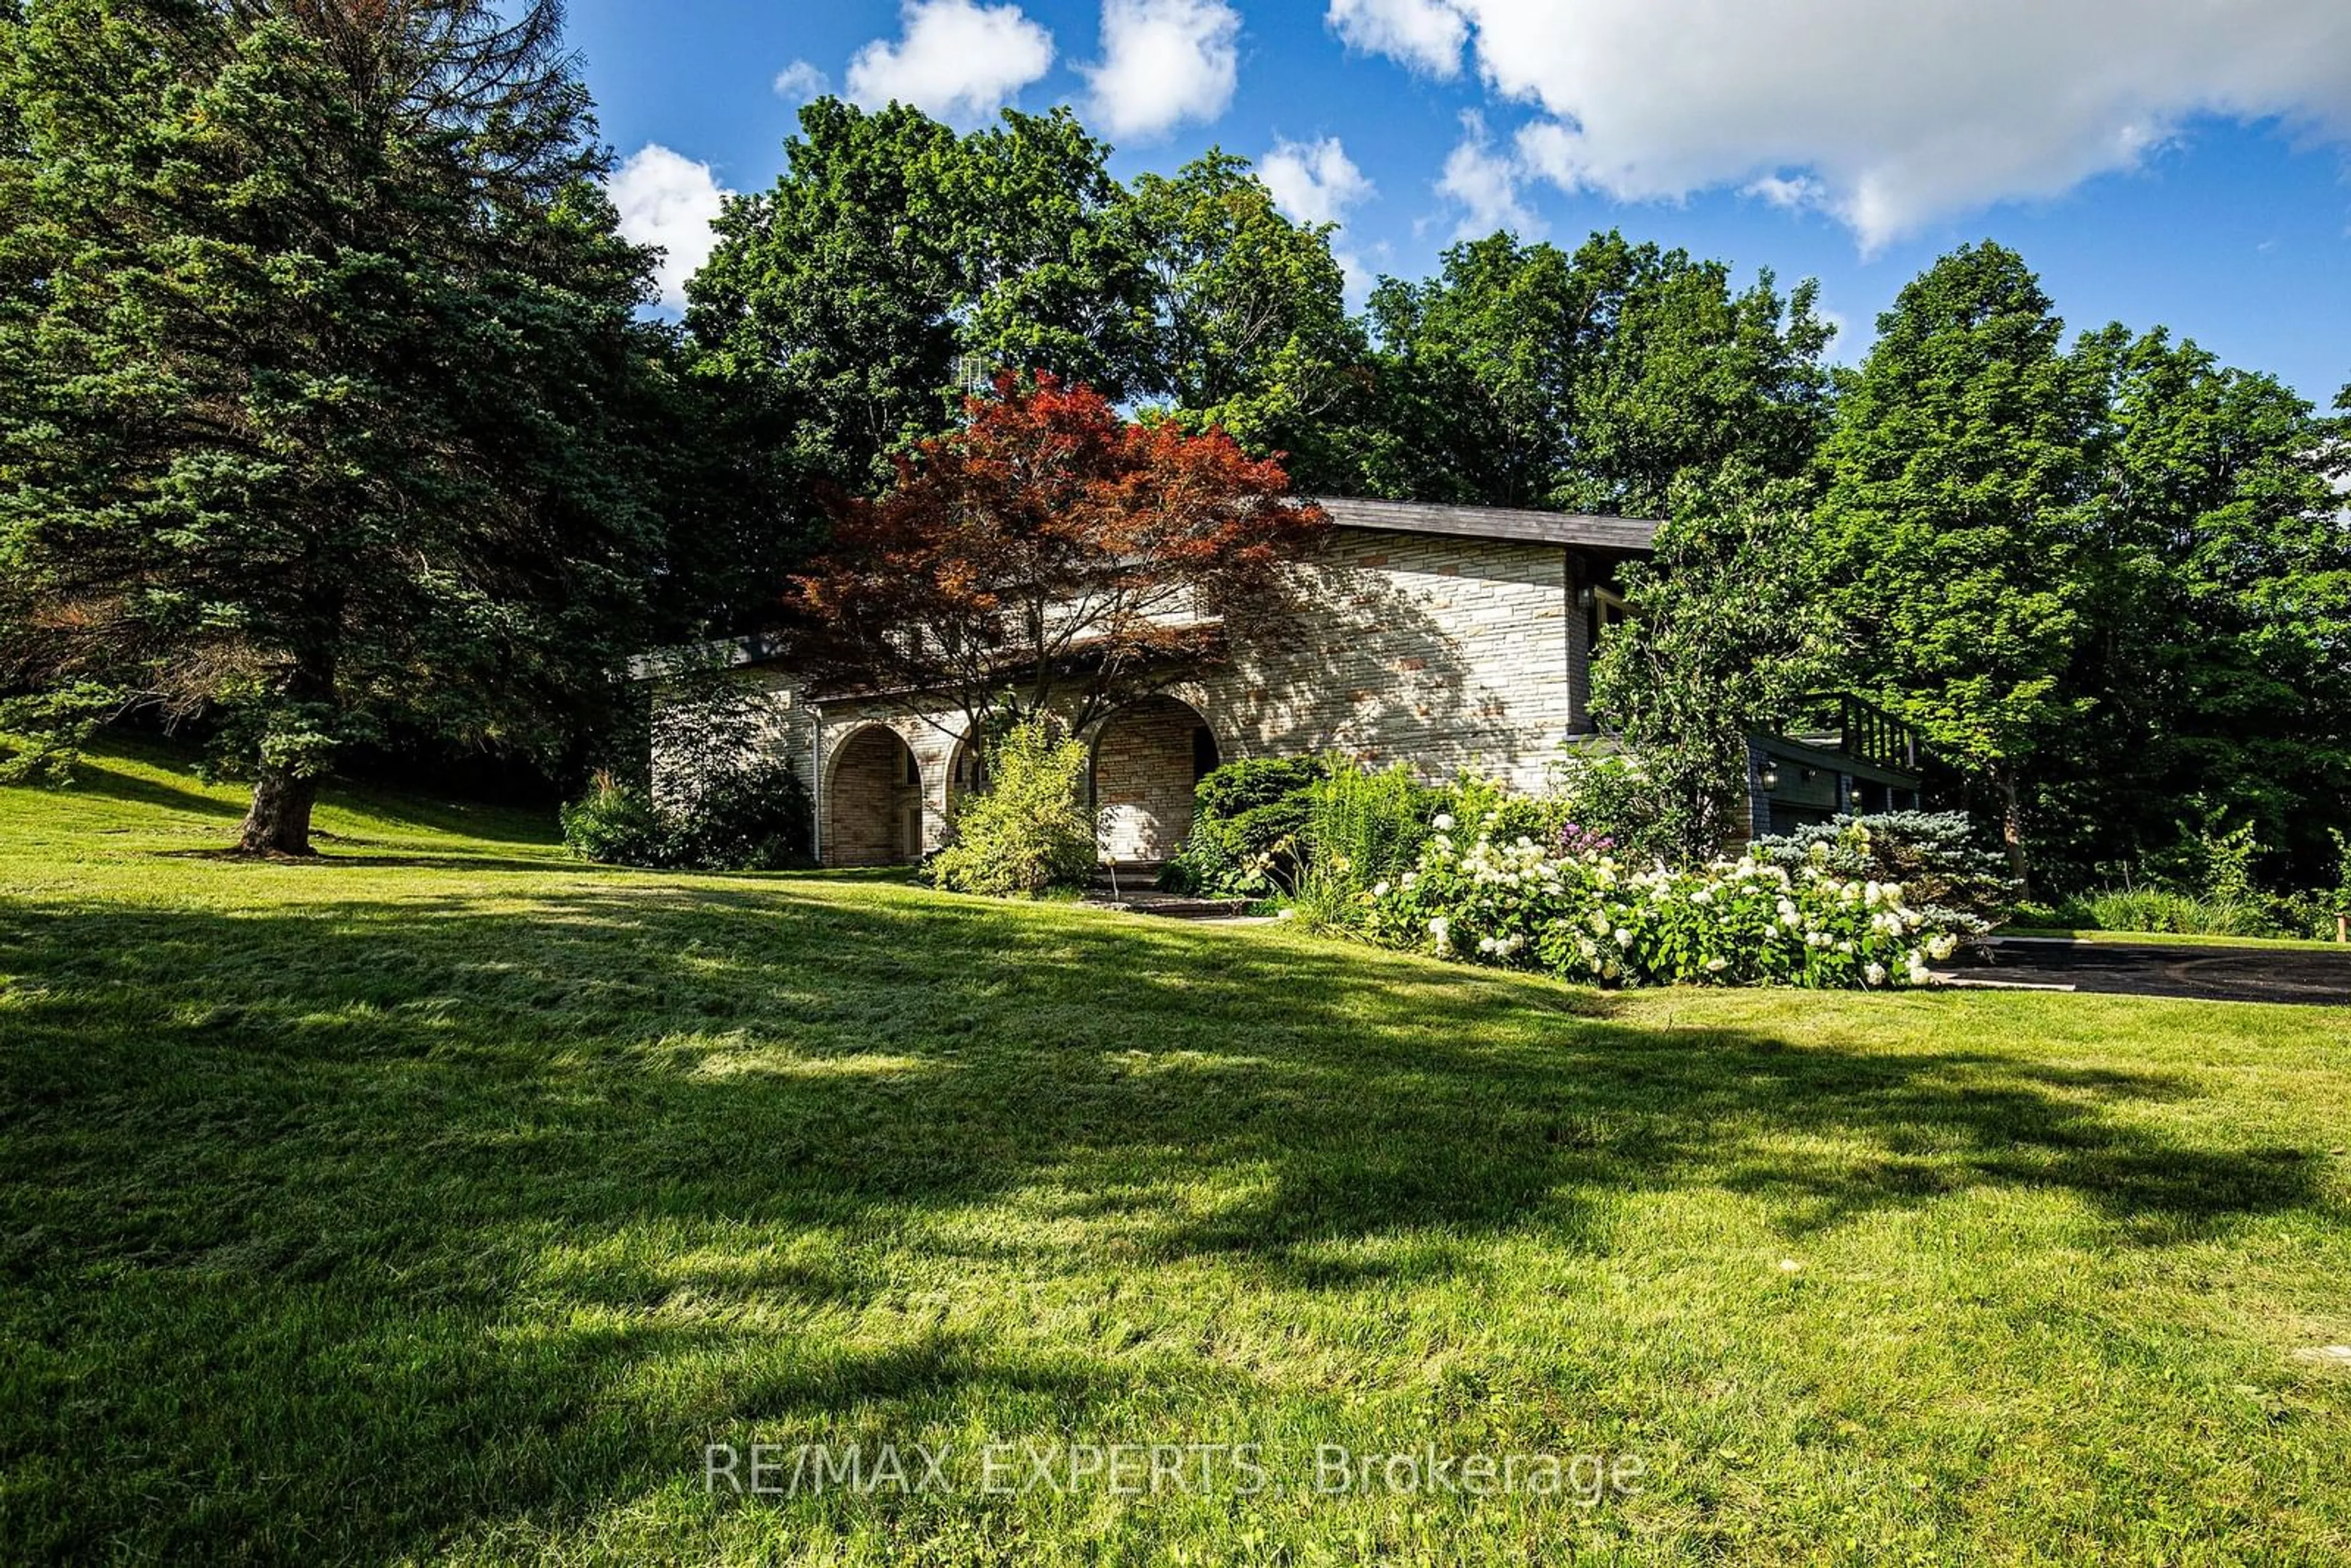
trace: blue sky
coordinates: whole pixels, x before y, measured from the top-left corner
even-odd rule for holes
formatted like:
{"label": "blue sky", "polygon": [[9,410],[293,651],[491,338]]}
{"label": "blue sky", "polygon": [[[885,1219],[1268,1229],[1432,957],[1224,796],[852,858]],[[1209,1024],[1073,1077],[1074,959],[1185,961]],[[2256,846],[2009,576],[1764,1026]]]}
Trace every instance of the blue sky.
{"label": "blue sky", "polygon": [[627,162],[614,193],[635,235],[694,256],[718,191],[759,189],[775,179],[800,99],[820,87],[869,100],[898,95],[966,125],[1008,102],[1031,110],[1071,102],[1118,149],[1115,171],[1169,170],[1216,143],[1259,161],[1288,206],[1344,224],[1337,244],[1359,275],[1425,276],[1454,238],[1504,224],[1568,244],[1604,226],[1822,285],[1823,303],[1844,325],[1838,357],[1855,357],[1899,286],[1952,245],[1989,235],[2022,251],[2072,326],[2166,323],[2235,363],[2273,371],[2323,404],[2351,379],[2351,6],[2337,0],[667,0],[662,6],[574,0],[570,20],[608,139]]}

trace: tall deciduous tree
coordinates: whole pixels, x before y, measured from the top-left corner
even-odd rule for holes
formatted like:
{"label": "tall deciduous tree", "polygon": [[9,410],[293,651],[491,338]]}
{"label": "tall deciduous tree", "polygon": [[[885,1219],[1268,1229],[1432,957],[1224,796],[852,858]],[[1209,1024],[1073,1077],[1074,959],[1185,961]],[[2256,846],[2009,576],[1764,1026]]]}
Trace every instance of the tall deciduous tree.
{"label": "tall deciduous tree", "polygon": [[1835,667],[1842,628],[1819,611],[1810,487],[1802,480],[1771,480],[1735,465],[1716,476],[1687,478],[1677,486],[1652,560],[1625,568],[1625,586],[1634,614],[1602,642],[1593,668],[1595,708],[1635,757],[1657,851],[1685,863],[1703,861],[1746,830],[1748,735],[1782,727]]}
{"label": "tall deciduous tree", "polygon": [[924,442],[900,459],[897,482],[877,498],[840,502],[831,549],[798,581],[797,607],[807,626],[798,661],[818,676],[938,695],[953,702],[974,734],[990,715],[1052,716],[1078,728],[1168,675],[1170,653],[1213,657],[1219,622],[1265,610],[1278,596],[1282,565],[1312,546],[1328,522],[1318,507],[1290,499],[1288,478],[1276,462],[1250,458],[1221,431],[1192,434],[1165,421],[1143,425],[1122,419],[1097,392],[1040,376],[1032,386],[1004,376],[993,399],[972,400],[965,429]]}
{"label": "tall deciduous tree", "polygon": [[634,638],[658,528],[622,403],[664,350],[631,317],[648,294],[645,255],[617,239],[584,91],[561,50],[558,5],[465,0],[259,0],[233,6],[150,0],[37,0],[5,28],[0,94],[22,127],[0,150],[0,649],[15,682],[206,710],[257,780],[241,841],[247,852],[306,852],[316,782],[340,747],[397,717],[475,737],[539,741]]}
{"label": "tall deciduous tree", "polygon": [[2271,376],[2226,368],[2192,342],[2174,343],[2161,329],[2136,338],[2116,326],[2086,339],[2076,354],[2105,384],[2106,420],[2096,444],[2102,502],[2086,604],[2088,629],[2067,680],[2088,711],[2061,737],[2045,814],[2083,873],[2098,860],[2149,862],[2170,850],[2184,821],[2200,814],[2254,829],[2264,846],[2292,852],[2308,875],[2323,870],[2351,787],[2351,529],[2328,470],[2340,460],[2343,428]]}
{"label": "tall deciduous tree", "polygon": [[1367,346],[1362,327],[1346,309],[1343,276],[1329,245],[1332,225],[1296,225],[1276,207],[1270,191],[1243,159],[1213,149],[1170,177],[1144,173],[1134,182],[1127,204],[1149,275],[1152,332],[1143,392],[1163,402],[1177,420],[1195,430],[1223,428],[1251,453],[1287,453],[1293,474],[1310,486],[1331,484],[1343,469],[1335,453],[1363,379]]}
{"label": "tall deciduous tree", "polygon": [[1842,616],[1855,639],[1848,682],[1922,730],[1938,754],[1990,793],[2017,880],[2028,876],[2026,810],[2036,761],[2085,708],[2065,680],[2086,631],[2085,565],[2098,512],[2092,445],[2103,409],[2097,380],[2059,349],[2063,326],[2034,277],[2014,252],[1988,242],[1954,251],[1906,287],[1878,322],[1879,338],[1841,402],[1837,425],[1822,454],[1827,485],[1819,518],[1829,573],[1826,607]]}
{"label": "tall deciduous tree", "polygon": [[1041,370],[1101,385],[1112,397],[1125,397],[1140,372],[1147,294],[1131,225],[1105,165],[1107,152],[1065,110],[1042,118],[1007,110],[998,125],[964,137],[904,104],[872,112],[827,98],[803,108],[800,133],[786,143],[787,170],[769,191],[731,200],[718,223],[719,245],[689,286],[686,321],[710,374],[771,403],[782,442],[803,470],[856,488],[887,477],[892,452],[950,426],[965,392],[958,366],[969,356],[987,369]]}
{"label": "tall deciduous tree", "polygon": [[1440,276],[1419,284],[1384,281],[1371,305],[1381,350],[1370,427],[1355,441],[1365,489],[1405,497],[1662,517],[1677,480],[1710,475],[1732,461],[1757,474],[1786,477],[1804,471],[1827,427],[1829,378],[1820,361],[1832,333],[1816,315],[1811,282],[1782,297],[1768,272],[1744,291],[1733,289],[1729,267],[1610,234],[1595,235],[1573,253],[1499,234],[1447,251]]}

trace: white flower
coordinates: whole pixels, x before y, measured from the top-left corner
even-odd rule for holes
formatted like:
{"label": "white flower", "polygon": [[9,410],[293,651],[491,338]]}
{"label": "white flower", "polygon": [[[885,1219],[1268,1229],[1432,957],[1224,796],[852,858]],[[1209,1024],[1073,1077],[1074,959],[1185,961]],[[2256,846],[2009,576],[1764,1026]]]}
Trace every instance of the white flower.
{"label": "white flower", "polygon": [[1955,951],[1958,945],[1957,937],[1950,934],[1940,934],[1930,939],[1927,946],[1927,952],[1933,958],[1939,961],[1950,957]]}
{"label": "white flower", "polygon": [[1379,898],[1385,897],[1391,890],[1390,884],[1384,880],[1374,884],[1372,890],[1373,897]]}
{"label": "white flower", "polygon": [[1634,935],[1628,928],[1619,927],[1614,931],[1614,937],[1621,948],[1629,948],[1634,943]]}
{"label": "white flower", "polygon": [[1455,827],[1455,818],[1449,813],[1440,812],[1432,819],[1432,826],[1440,832],[1448,832]]}
{"label": "white flower", "polygon": [[1932,980],[1932,973],[1922,964],[1912,966],[1907,972],[1910,984],[1922,987],[1928,985]]}
{"label": "white flower", "polygon": [[1445,938],[1449,928],[1449,921],[1445,915],[1438,915],[1431,918],[1427,925],[1428,931],[1441,941]]}
{"label": "white flower", "polygon": [[1863,972],[1867,984],[1874,987],[1883,985],[1887,977],[1888,972],[1882,964],[1871,962]]}
{"label": "white flower", "polygon": [[1719,973],[1727,967],[1727,960],[1718,956],[1708,959],[1705,963],[1704,967],[1709,973]]}

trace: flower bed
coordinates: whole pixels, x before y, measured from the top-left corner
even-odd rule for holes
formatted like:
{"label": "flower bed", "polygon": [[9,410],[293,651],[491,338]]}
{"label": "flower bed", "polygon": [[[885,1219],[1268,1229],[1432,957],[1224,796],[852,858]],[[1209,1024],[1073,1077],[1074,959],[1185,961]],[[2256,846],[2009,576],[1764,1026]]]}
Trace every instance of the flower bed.
{"label": "flower bed", "polygon": [[1498,817],[1488,815],[1477,837],[1464,844],[1452,817],[1441,814],[1414,871],[1365,893],[1365,931],[1376,941],[1474,963],[1549,972],[1581,982],[1629,986],[1680,983],[1855,988],[1926,984],[1928,962],[1952,953],[1959,935],[1907,904],[1899,883],[1848,880],[1811,863],[1793,869],[1753,860],[1726,861],[1686,871],[1631,869],[1603,851],[1548,848],[1524,836],[1499,844],[1488,834]]}

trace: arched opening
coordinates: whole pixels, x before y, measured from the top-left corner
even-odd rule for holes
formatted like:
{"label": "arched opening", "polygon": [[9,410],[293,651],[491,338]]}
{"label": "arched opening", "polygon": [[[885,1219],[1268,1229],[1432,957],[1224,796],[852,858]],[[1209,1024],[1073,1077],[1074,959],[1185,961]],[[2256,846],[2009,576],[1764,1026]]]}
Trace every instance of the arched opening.
{"label": "arched opening", "polygon": [[965,800],[978,792],[984,781],[983,742],[975,729],[954,746],[948,767],[946,795],[947,809],[950,819]]}
{"label": "arched opening", "polygon": [[923,843],[923,788],[919,762],[904,738],[885,726],[871,725],[852,735],[838,750],[826,796],[824,856],[827,864],[846,867],[911,864],[921,857]]}
{"label": "arched opening", "polygon": [[1092,790],[1101,822],[1101,852],[1104,859],[1123,863],[1157,863],[1171,857],[1191,828],[1196,784],[1218,763],[1219,749],[1213,731],[1199,712],[1175,697],[1156,695],[1121,709],[1104,721],[1097,732],[1092,751]]}

